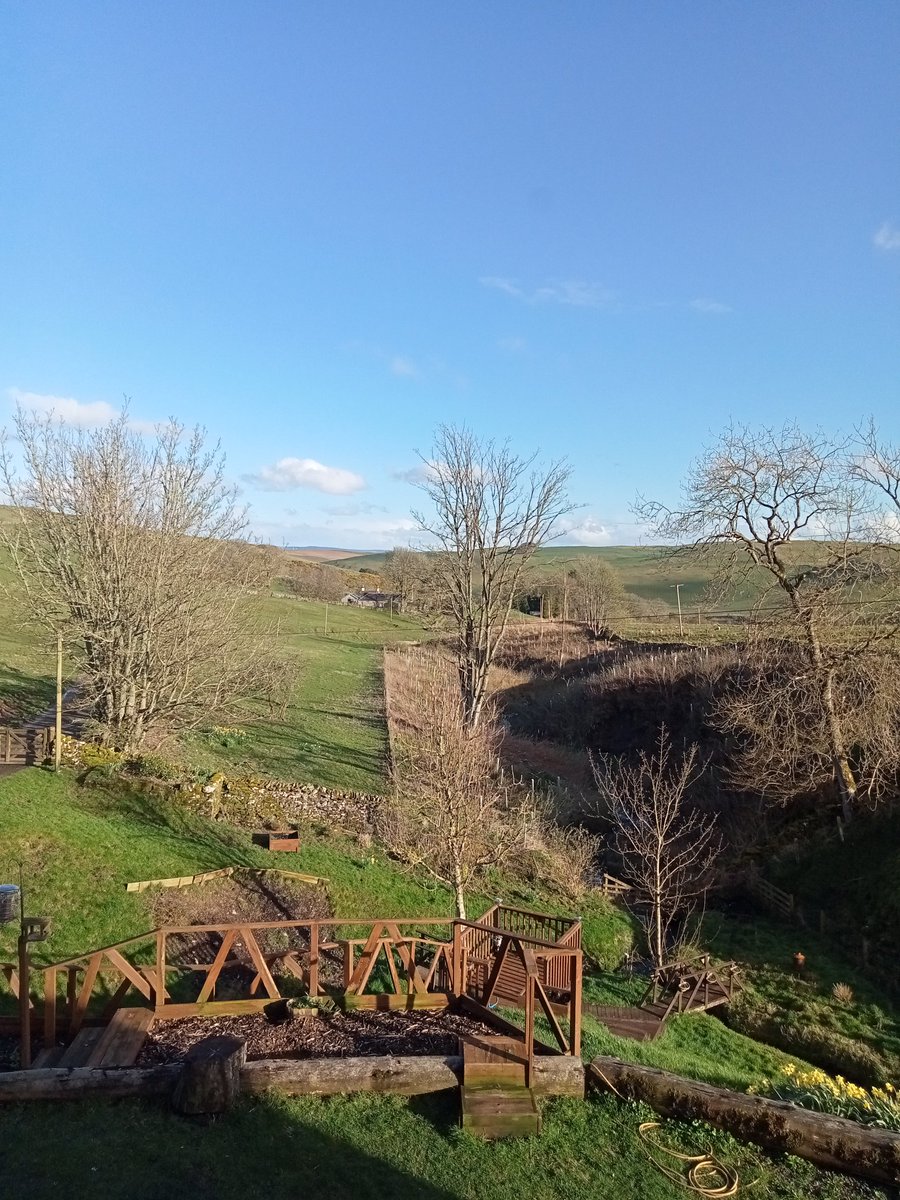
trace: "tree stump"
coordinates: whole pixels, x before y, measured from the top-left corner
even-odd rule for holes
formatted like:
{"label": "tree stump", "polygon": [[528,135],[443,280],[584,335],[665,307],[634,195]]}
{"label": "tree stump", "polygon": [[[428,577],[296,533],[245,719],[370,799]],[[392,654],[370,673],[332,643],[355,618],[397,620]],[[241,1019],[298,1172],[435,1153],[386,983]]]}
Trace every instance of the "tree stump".
{"label": "tree stump", "polygon": [[241,1039],[230,1036],[211,1036],[192,1046],[188,1052],[182,1071],[173,1091],[172,1102],[174,1109],[184,1115],[197,1116],[210,1116],[227,1111],[234,1105],[240,1090],[240,1072],[246,1061],[246,1043]]}

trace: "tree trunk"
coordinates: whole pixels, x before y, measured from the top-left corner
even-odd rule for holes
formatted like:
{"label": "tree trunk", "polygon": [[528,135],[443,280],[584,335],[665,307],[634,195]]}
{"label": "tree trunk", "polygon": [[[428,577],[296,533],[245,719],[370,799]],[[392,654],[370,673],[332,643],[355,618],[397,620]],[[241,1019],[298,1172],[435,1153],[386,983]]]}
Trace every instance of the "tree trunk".
{"label": "tree trunk", "polygon": [[454,892],[456,907],[457,917],[463,920],[466,920],[466,911],[464,887],[460,866],[458,862],[454,864]]}
{"label": "tree trunk", "polygon": [[825,715],[836,781],[841,802],[842,812],[845,823],[849,823],[853,817],[858,797],[858,787],[850,764],[840,720],[834,703],[833,673],[825,663],[820,641],[813,616],[808,614],[806,620],[807,637],[811,656],[817,677],[823,711]]}

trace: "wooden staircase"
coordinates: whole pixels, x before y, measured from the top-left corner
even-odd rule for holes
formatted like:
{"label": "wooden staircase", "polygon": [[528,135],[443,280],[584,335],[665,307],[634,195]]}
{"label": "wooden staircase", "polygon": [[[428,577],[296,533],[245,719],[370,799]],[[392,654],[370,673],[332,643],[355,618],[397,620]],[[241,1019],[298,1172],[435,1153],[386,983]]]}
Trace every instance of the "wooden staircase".
{"label": "wooden staircase", "polygon": [[463,1041],[463,1084],[461,1090],[461,1125],[476,1136],[489,1140],[507,1137],[521,1137],[540,1134],[541,1118],[534,1095],[526,1082],[526,1063],[523,1043],[514,1037],[486,1036],[470,1036]]}

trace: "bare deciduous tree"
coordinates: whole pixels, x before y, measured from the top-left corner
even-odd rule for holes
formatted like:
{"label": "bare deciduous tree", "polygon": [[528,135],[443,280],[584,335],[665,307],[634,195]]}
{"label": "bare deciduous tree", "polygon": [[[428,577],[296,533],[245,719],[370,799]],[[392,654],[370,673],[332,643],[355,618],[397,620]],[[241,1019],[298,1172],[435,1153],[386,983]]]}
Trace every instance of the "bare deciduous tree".
{"label": "bare deciduous tree", "polygon": [[466,917],[466,892],[488,868],[501,864],[513,850],[523,845],[527,831],[527,813],[521,796],[498,777],[499,728],[492,716],[486,715],[476,730],[467,723],[464,702],[445,665],[436,657],[431,660],[431,670],[407,684],[406,704],[416,711],[416,727],[413,735],[397,739],[394,749],[395,796],[385,803],[380,825],[379,836],[392,851],[411,864],[420,866],[452,890],[458,917]]}
{"label": "bare deciduous tree", "polygon": [[571,617],[585,625],[596,638],[608,632],[613,618],[622,616],[628,606],[625,590],[614,568],[597,556],[581,556],[569,573],[568,611]]}
{"label": "bare deciduous tree", "polygon": [[612,824],[612,843],[623,864],[623,873],[646,902],[642,918],[648,947],[655,966],[661,966],[669,954],[674,929],[683,924],[710,881],[710,874],[720,848],[713,817],[705,816],[689,805],[688,794],[700,771],[697,745],[690,746],[681,758],[674,752],[667,731],[662,729],[655,752],[642,751],[634,762],[600,754],[592,760],[601,801]]}
{"label": "bare deciduous tree", "polygon": [[395,546],[386,556],[382,574],[386,588],[399,597],[399,604],[401,612],[410,606],[414,606],[416,596],[422,576],[421,555],[407,547]]}
{"label": "bare deciduous tree", "polygon": [[420,485],[431,503],[432,512],[414,514],[424,532],[432,538],[439,549],[428,557],[452,628],[465,720],[473,729],[479,722],[487,691],[489,673],[519,590],[523,572],[539,546],[553,536],[556,521],[572,508],[565,493],[570,470],[560,462],[538,470],[535,456],[525,459],[516,456],[508,445],[480,440],[468,430],[443,425],[439,430]]}
{"label": "bare deciduous tree", "polygon": [[246,597],[266,584],[272,556],[244,541],[245,520],[224,477],[224,462],[217,448],[207,448],[203,431],[188,433],[174,422],[158,427],[155,436],[145,438],[133,430],[126,415],[94,431],[78,429],[19,410],[14,420],[15,443],[5,438],[0,459],[0,477],[18,518],[2,530],[33,617],[65,635],[70,650],[78,655],[83,690],[98,734],[104,741],[126,749],[138,748],[150,732],[168,732],[204,721],[260,688],[270,664],[252,630],[253,621]]}
{"label": "bare deciduous tree", "polygon": [[[845,820],[852,815],[861,789],[839,695],[841,674],[877,641],[883,644],[895,638],[898,626],[892,595],[894,575],[883,548],[873,544],[863,490],[851,477],[849,447],[789,425],[779,430],[732,427],[694,464],[685,488],[685,507],[675,511],[655,502],[643,503],[637,509],[662,538],[679,544],[674,553],[703,557],[722,586],[750,580],[760,589],[756,617],[771,644],[788,643],[801,649],[794,661],[802,664],[802,693],[809,707],[803,719],[807,729],[818,727],[824,737]],[[771,736],[778,738],[778,728],[770,723]],[[759,779],[763,791],[770,781]]]}

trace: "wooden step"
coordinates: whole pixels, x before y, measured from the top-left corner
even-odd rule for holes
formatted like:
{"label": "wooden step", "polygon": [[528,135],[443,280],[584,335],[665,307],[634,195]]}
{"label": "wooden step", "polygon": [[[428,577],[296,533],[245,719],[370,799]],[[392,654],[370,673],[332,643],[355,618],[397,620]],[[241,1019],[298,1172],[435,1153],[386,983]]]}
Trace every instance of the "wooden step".
{"label": "wooden step", "polygon": [[82,1067],[86,1065],[87,1061],[105,1032],[105,1028],[101,1026],[92,1026],[81,1030],[66,1049],[56,1065],[65,1068]]}
{"label": "wooden step", "polygon": [[474,1135],[487,1140],[509,1137],[525,1137],[539,1134],[541,1130],[541,1116],[534,1096],[531,1090],[525,1087],[504,1086],[500,1087],[481,1086],[473,1088],[463,1085],[461,1089],[461,1125]]}
{"label": "wooden step", "polygon": [[146,1008],[130,1007],[118,1009],[110,1022],[102,1031],[102,1035],[95,1045],[85,1065],[89,1067],[127,1067],[133,1065],[142,1047],[154,1017],[153,1010]]}
{"label": "wooden step", "polygon": [[523,1042],[512,1037],[485,1035],[471,1035],[463,1039],[464,1083],[467,1087],[491,1085],[526,1087],[526,1064]]}
{"label": "wooden step", "polygon": [[43,1048],[34,1058],[32,1064],[33,1069],[49,1068],[58,1066],[65,1051],[63,1046],[54,1046]]}

